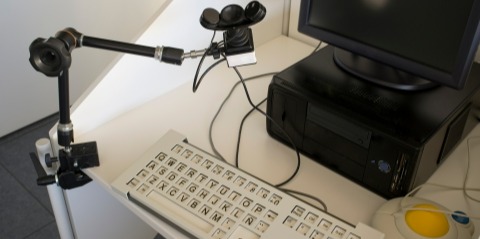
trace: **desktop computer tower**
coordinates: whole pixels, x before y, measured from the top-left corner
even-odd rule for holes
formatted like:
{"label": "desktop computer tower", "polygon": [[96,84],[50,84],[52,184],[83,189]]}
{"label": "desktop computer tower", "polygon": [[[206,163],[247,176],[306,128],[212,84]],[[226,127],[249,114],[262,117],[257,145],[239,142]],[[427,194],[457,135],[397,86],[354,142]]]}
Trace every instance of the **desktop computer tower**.
{"label": "desktop computer tower", "polygon": [[467,84],[461,91],[440,86],[427,90],[410,92],[406,91],[387,89],[359,79],[343,71],[335,65],[333,58],[333,47],[328,46],[275,75],[270,83],[268,91],[267,112],[271,119],[267,121],[267,131],[274,138],[289,146],[293,143],[305,155],[372,191],[386,198],[401,197],[415,187],[425,182],[460,141],[472,128],[468,122],[472,99],[479,89],[480,81],[480,67],[477,63],[473,65]]}

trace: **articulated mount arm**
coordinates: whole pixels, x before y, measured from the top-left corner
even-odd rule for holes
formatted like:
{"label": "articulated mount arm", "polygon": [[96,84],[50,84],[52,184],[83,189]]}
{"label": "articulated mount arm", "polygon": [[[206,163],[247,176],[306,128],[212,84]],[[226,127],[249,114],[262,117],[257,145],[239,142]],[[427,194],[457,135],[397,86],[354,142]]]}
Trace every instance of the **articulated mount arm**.
{"label": "articulated mount arm", "polygon": [[73,28],[67,28],[58,32],[55,36],[47,39],[41,38],[34,40],[30,46],[30,62],[34,68],[48,76],[57,76],[65,69],[70,67],[71,63],[71,52],[75,49],[83,46],[108,50],[138,55],[155,58],[162,62],[181,65],[185,57],[193,57],[197,55],[184,54],[184,50],[171,47],[151,47],[93,37],[84,35]]}
{"label": "articulated mount arm", "polygon": [[[47,175],[36,165],[37,173],[39,174],[38,185],[44,185],[57,182],[64,189],[76,188],[92,180],[80,170],[84,168],[99,166],[99,162],[96,142],[90,142],[74,145],[73,126],[70,117],[69,84],[69,69],[71,65],[71,52],[75,49],[85,46],[154,58],[162,62],[178,65],[181,65],[185,58],[195,58],[199,56],[212,55],[217,58],[222,54],[226,57],[230,67],[255,63],[254,49],[252,32],[249,26],[258,23],[265,17],[266,11],[264,6],[257,1],[252,1],[244,9],[238,5],[232,4],[225,7],[220,13],[210,8],[205,9],[200,19],[201,25],[209,30],[225,30],[223,44],[212,43],[207,49],[185,53],[183,49],[168,47],[152,47],[86,36],[72,28],[67,28],[56,33],[55,37],[34,39],[29,48],[30,54],[29,60],[34,69],[50,77],[58,77],[59,109],[59,122],[57,128],[58,144],[63,147],[59,152],[57,157],[51,159],[60,163],[56,175]],[[35,162],[35,155],[30,155]]]}

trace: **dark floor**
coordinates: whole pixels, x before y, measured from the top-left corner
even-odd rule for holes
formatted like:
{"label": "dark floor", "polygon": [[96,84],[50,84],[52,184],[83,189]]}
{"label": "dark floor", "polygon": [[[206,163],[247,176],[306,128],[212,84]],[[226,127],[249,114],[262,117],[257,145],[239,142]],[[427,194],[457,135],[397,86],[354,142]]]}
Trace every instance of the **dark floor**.
{"label": "dark floor", "polygon": [[35,185],[37,176],[34,168],[29,156],[29,152],[35,152],[35,141],[40,138],[44,137],[48,137],[48,132],[57,120],[57,115],[53,115],[4,137],[0,138],[0,238],[4,238],[51,239],[60,238],[55,221],[46,188]]}

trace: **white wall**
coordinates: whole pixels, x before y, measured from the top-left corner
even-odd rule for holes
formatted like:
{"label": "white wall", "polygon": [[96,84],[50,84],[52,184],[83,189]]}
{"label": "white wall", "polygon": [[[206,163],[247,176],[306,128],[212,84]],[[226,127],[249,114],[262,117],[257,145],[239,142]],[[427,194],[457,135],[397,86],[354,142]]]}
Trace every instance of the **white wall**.
{"label": "white wall", "polygon": [[[108,71],[108,73],[97,79],[79,100],[72,105],[72,119],[75,130],[75,135],[78,136],[112,119],[189,81],[193,81],[200,58],[184,60],[181,66],[162,63],[148,58],[125,54],[116,63],[114,68]],[[137,44],[150,46],[158,44],[182,48],[186,51],[203,49],[207,48],[212,39],[213,31],[207,30],[200,25],[199,18],[205,8],[213,8],[219,11],[228,4],[237,4],[244,7],[252,0],[206,1],[174,0],[169,5],[153,23],[149,29],[138,39]],[[252,26],[253,35],[255,47],[282,35],[284,19],[284,2],[277,0],[261,0],[267,11],[267,15],[261,22]],[[202,72],[214,61],[212,57],[207,57],[203,63]],[[218,31],[214,42],[222,40],[222,32]],[[106,96],[105,92],[112,92]]]}
{"label": "white wall", "polygon": [[[157,12],[164,8],[166,0],[145,0],[141,1],[111,0],[96,1],[92,0],[75,1],[53,0],[30,1],[26,0],[1,0],[0,5],[0,31],[2,36],[0,42],[0,137],[58,111],[57,79],[47,77],[33,69],[28,61],[29,53],[28,49],[31,42],[38,37],[47,38],[54,35],[58,31],[67,27],[73,27],[85,35],[113,39],[121,41],[132,41],[142,32],[153,19]],[[72,65],[70,73],[71,104],[76,100],[79,96],[112,61],[118,53],[85,48],[75,50],[72,55]]]}

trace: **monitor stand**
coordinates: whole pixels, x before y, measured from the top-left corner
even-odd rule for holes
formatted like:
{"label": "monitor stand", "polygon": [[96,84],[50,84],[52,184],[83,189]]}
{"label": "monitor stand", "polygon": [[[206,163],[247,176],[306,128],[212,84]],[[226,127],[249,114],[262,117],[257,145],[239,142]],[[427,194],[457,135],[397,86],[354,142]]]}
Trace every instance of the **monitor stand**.
{"label": "monitor stand", "polygon": [[389,88],[399,90],[411,91],[428,90],[438,86],[438,84],[408,73],[387,65],[369,59],[345,50],[335,47],[333,56],[334,62],[345,71],[367,81]]}

